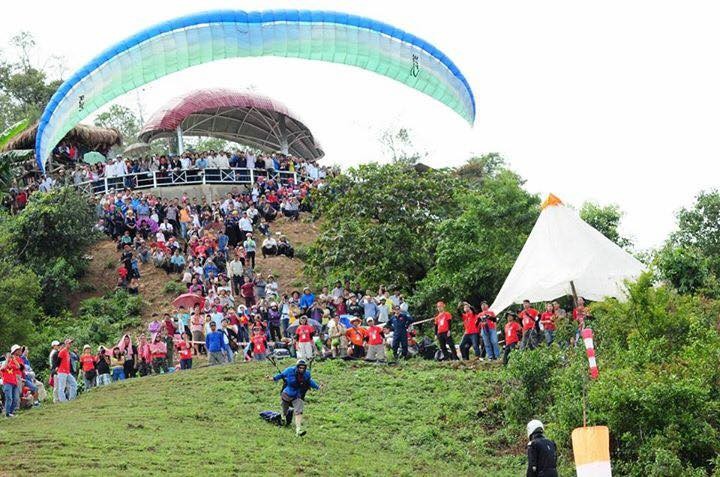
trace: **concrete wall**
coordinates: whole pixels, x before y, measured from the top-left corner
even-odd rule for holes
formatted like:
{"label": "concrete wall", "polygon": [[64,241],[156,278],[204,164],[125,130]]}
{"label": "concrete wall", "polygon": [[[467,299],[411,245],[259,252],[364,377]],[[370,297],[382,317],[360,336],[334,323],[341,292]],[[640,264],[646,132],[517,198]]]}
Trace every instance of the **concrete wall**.
{"label": "concrete wall", "polygon": [[250,191],[246,185],[205,184],[207,185],[197,184],[199,185],[189,185],[167,186],[140,190],[144,193],[155,195],[155,196],[169,199],[181,197],[185,193],[191,198],[196,197],[200,199],[204,197],[209,201],[225,196],[228,192],[239,193]]}

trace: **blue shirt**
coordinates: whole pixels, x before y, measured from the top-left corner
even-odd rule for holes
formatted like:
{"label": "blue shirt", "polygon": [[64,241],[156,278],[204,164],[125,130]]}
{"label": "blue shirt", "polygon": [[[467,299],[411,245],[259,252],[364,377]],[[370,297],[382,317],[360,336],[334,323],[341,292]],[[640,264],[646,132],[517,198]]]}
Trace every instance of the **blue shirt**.
{"label": "blue shirt", "polygon": [[367,318],[371,317],[374,318],[376,317],[378,313],[378,309],[376,305],[373,301],[371,301],[363,304],[364,310],[364,317]]}
{"label": "blue shirt", "polygon": [[216,331],[207,334],[205,340],[206,347],[208,352],[222,352],[224,345],[224,334],[220,331]]}
{"label": "blue shirt", "polygon": [[314,303],[315,299],[315,297],[313,293],[307,294],[303,293],[299,301],[299,306],[302,308],[307,308],[311,307]]}
{"label": "blue shirt", "polygon": [[404,313],[400,313],[398,316],[392,315],[386,325],[388,327],[392,329],[394,333],[403,334],[407,332],[408,327],[412,324],[413,320],[410,316]]}
{"label": "blue shirt", "polygon": [[196,167],[199,169],[203,169],[207,168],[207,161],[203,158],[199,158],[196,163]]}
{"label": "blue shirt", "polygon": [[303,392],[303,388],[302,384],[303,383],[314,389],[319,389],[319,385],[312,379],[310,371],[306,369],[302,376],[302,382],[298,378],[295,365],[287,368],[281,373],[274,376],[272,380],[276,381],[283,379],[285,383],[282,393],[285,393],[289,398],[293,399],[302,397]]}

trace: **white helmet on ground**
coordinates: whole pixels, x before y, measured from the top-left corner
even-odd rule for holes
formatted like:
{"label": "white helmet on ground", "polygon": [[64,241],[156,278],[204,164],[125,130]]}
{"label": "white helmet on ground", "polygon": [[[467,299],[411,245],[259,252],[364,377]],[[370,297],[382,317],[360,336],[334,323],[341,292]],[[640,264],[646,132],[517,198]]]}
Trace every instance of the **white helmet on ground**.
{"label": "white helmet on ground", "polygon": [[540,430],[544,430],[544,428],[543,423],[539,420],[534,419],[536,420],[531,420],[527,425],[527,437],[529,438],[533,433],[539,429]]}

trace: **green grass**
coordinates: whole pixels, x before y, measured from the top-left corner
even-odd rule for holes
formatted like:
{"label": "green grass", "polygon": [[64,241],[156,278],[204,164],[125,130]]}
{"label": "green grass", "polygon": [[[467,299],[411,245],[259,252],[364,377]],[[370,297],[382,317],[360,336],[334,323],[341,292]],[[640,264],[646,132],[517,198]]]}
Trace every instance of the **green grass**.
{"label": "green grass", "polygon": [[510,435],[503,429],[498,400],[501,372],[492,366],[480,366],[476,369],[415,360],[393,367],[341,362],[317,362],[312,375],[326,386],[322,391],[309,392],[305,415],[308,435],[297,439],[292,428],[278,428],[259,419],[260,410],[279,410],[279,384],[264,379],[274,371],[270,363],[228,365],[126,381],[81,395],[76,401],[62,405],[47,403],[40,408],[22,412],[16,419],[0,421],[0,475],[155,475],[164,473],[176,475],[315,475],[320,476],[401,475],[473,475],[513,476],[523,474],[523,436]]}

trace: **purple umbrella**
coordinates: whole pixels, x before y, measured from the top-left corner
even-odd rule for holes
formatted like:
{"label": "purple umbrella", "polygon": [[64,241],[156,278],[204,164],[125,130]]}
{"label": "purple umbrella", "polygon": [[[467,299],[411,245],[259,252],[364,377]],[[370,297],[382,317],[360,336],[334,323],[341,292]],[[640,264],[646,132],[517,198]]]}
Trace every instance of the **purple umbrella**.
{"label": "purple umbrella", "polygon": [[138,219],[137,226],[141,227],[143,223],[147,223],[152,233],[156,233],[159,229],[159,226],[157,222],[149,218],[145,217]]}

